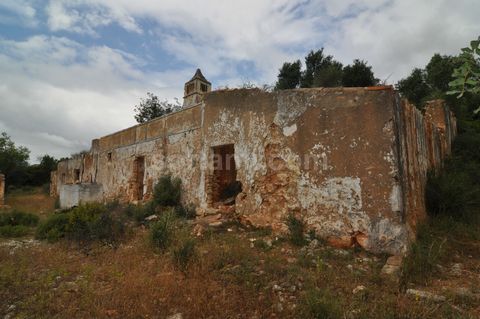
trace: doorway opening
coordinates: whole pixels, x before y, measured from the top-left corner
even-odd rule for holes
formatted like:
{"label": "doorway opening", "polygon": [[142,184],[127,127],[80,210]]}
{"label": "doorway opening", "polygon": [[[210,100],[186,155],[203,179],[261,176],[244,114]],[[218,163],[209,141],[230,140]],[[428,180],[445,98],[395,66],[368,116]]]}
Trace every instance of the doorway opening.
{"label": "doorway opening", "polygon": [[236,195],[241,192],[242,186],[240,182],[236,180],[237,174],[236,166],[234,156],[234,144],[228,144],[226,145],[212,147],[213,159],[213,171],[211,193],[211,201],[214,206],[223,205],[234,205]]}
{"label": "doorway opening", "polygon": [[134,191],[134,195],[136,200],[143,200],[144,194],[144,186],[145,164],[145,157],[141,156],[142,157],[136,157],[134,163],[134,181],[135,179],[134,187],[135,187]]}

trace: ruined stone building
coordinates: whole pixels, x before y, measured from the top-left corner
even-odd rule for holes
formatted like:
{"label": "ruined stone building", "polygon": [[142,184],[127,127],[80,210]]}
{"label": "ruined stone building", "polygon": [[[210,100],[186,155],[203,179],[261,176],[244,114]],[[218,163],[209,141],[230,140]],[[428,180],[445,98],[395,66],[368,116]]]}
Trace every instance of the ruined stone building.
{"label": "ruined stone building", "polygon": [[[357,244],[370,251],[396,253],[403,251],[414,236],[417,224],[426,217],[424,195],[427,170],[441,165],[442,160],[449,152],[456,129],[455,120],[445,103],[439,100],[428,103],[424,113],[400,98],[392,87],[330,88],[297,89],[271,92],[255,89],[211,90],[211,85],[199,71],[185,86],[184,109],[94,140],[89,152],[59,163],[57,171],[52,173],[52,195],[59,196],[62,207],[74,206],[81,202],[119,200],[123,202],[141,202],[151,198],[154,185],[161,175],[168,174],[183,180],[183,202],[192,203],[204,210],[213,209],[226,203],[232,204],[239,219],[254,226],[271,227],[276,232],[286,231],[285,218],[291,213],[303,218],[310,229],[335,244],[346,245]],[[234,200],[224,201],[232,188],[237,190]]]}

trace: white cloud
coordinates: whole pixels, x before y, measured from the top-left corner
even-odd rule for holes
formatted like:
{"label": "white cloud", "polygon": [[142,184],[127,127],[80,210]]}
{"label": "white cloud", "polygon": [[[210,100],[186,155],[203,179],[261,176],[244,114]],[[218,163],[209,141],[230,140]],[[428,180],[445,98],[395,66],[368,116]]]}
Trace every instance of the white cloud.
{"label": "white cloud", "polygon": [[35,36],[24,41],[0,40],[0,89],[0,131],[7,131],[18,144],[24,145],[32,150],[32,160],[45,153],[61,157],[80,150],[90,148],[90,140],[134,124],[133,107],[147,91],[152,91],[162,97],[172,98],[181,95],[181,89],[184,80],[192,70],[160,73],[151,73],[143,72],[136,66],[140,61],[130,54],[104,46],[88,47],[67,39],[57,37]]}
{"label": "white cloud", "polygon": [[36,16],[36,11],[32,4],[30,0],[2,0],[0,3],[0,10],[5,10],[11,13],[7,15],[0,14],[0,24],[13,24],[22,25],[30,27],[35,27],[38,23]]}
{"label": "white cloud", "polygon": [[[132,32],[142,33],[142,31],[133,18],[125,13],[121,8],[107,8],[99,4],[89,1],[73,0],[75,1],[51,0],[46,8],[46,12],[48,17],[48,25],[51,31],[61,31],[63,30],[82,34],[97,35],[96,28],[106,26],[115,22],[125,29]],[[84,6],[88,6],[86,10]]]}
{"label": "white cloud", "polygon": [[[247,0],[234,2],[221,0],[203,1],[191,1],[164,0],[160,2],[145,0],[76,0],[73,4],[69,0],[71,16],[75,18],[75,8],[82,5],[91,8],[91,14],[102,12],[99,16],[104,16],[131,31],[129,21],[136,27],[136,21],[146,18],[157,23],[158,27],[156,33],[163,49],[185,62],[204,67],[206,73],[215,76],[239,78],[239,74],[232,74],[235,64],[244,61],[252,61],[259,75],[253,80],[259,82],[273,82],[278,69],[285,60],[303,59],[308,50],[324,46],[327,53],[332,53],[344,63],[350,63],[355,58],[367,59],[381,79],[386,79],[390,74],[390,81],[395,81],[406,75],[412,67],[423,65],[433,53],[456,53],[461,46],[477,36],[480,5],[477,0],[440,1],[396,0],[340,0],[336,1],[320,0],[313,1],[289,0]],[[90,23],[92,29],[96,23]]]}
{"label": "white cloud", "polygon": [[[0,130],[5,129],[20,142],[31,148],[34,154],[50,153],[59,157],[88,147],[91,139],[133,124],[133,107],[148,90],[162,97],[181,97],[183,84],[197,66],[201,67],[207,78],[219,80],[213,86],[235,85],[248,80],[260,84],[274,82],[278,69],[283,62],[303,58],[310,49],[325,47],[325,51],[345,63],[350,63],[355,58],[365,59],[372,65],[377,77],[393,82],[407,75],[413,67],[423,66],[434,53],[455,54],[470,40],[478,36],[478,14],[480,7],[478,0],[437,1],[401,0],[249,0],[237,1],[213,0],[209,1],[177,0],[50,0],[43,9],[33,5],[43,3],[35,0],[2,0],[0,8],[14,13],[16,24],[35,25],[40,16],[37,11],[44,10],[48,20],[43,22],[53,34],[60,34],[64,37],[38,35],[22,40],[6,40],[4,34],[0,37]],[[102,43],[102,29],[112,25],[117,25],[134,35],[142,38],[143,46],[129,52],[128,43],[120,50],[101,44],[90,46],[69,40],[70,35],[83,39],[95,38],[95,43]],[[156,63],[166,68],[158,57],[158,50],[176,57],[165,72],[143,71]],[[4,23],[12,22],[0,16]],[[142,52],[140,57],[130,52]]]}

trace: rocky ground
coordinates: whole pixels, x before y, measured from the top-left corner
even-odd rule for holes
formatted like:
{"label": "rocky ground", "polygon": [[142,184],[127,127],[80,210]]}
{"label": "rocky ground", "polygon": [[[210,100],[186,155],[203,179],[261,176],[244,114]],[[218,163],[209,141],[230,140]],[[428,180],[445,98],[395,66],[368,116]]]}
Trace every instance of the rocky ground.
{"label": "rocky ground", "polygon": [[402,261],[385,255],[373,255],[359,249],[341,250],[330,247],[317,239],[310,238],[305,247],[297,247],[265,230],[246,229],[238,224],[222,222],[211,225],[204,220],[196,245],[196,255],[185,271],[174,267],[171,254],[154,252],[148,242],[148,229],[143,226],[134,227],[128,238],[117,247],[94,245],[87,249],[65,241],[53,244],[37,241],[31,237],[16,239],[0,239],[0,318],[252,318],[480,318],[480,246],[474,242],[456,243],[448,259],[440,260],[436,265],[435,274],[422,280],[407,281],[399,269]]}

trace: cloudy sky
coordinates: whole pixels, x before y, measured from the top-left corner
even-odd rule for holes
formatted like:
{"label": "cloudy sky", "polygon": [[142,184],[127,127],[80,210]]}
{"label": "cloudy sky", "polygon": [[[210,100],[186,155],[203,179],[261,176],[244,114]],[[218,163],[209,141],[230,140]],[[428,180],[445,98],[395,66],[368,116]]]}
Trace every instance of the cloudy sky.
{"label": "cloudy sky", "polygon": [[355,58],[367,60],[372,66],[377,77],[391,84],[408,74],[413,67],[423,67],[433,53],[455,54],[472,39],[480,35],[480,1],[474,0],[231,0],[64,0],[0,0],[0,131],[6,131],[17,144],[26,146],[32,151],[31,162],[44,153],[59,157],[90,148],[90,140],[134,124],[133,107],[149,90],[162,98],[182,97],[183,84],[199,66],[214,86],[235,86],[248,81],[258,84],[274,84],[277,71],[283,62],[303,58],[309,50],[325,47],[326,52],[347,65]]}

